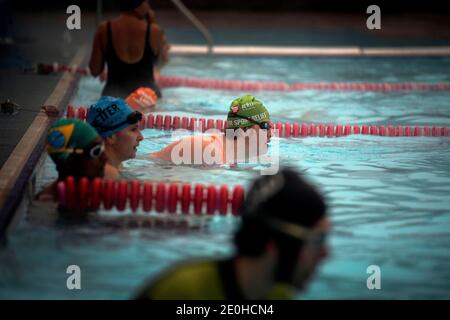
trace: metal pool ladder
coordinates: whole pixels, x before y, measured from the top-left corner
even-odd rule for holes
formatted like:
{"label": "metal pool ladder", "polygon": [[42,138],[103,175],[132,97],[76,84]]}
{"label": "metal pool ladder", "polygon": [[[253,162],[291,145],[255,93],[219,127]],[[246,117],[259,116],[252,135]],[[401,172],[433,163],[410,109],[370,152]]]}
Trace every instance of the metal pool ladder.
{"label": "metal pool ladder", "polygon": [[180,0],[171,0],[173,4],[177,7],[177,9],[189,19],[200,32],[204,37],[207,42],[208,50],[208,54],[211,55],[213,51],[214,40],[211,34],[208,30],[194,15]]}

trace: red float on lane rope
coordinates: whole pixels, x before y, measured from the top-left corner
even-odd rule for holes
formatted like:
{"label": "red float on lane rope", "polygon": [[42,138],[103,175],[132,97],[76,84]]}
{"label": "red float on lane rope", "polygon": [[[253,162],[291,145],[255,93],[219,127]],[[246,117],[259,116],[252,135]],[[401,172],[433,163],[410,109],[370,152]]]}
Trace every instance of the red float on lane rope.
{"label": "red float on lane rope", "polygon": [[83,177],[78,180],[78,202],[77,200],[80,209],[85,209],[89,207],[88,198],[89,200],[89,180],[85,177]]}
{"label": "red float on lane rope", "polygon": [[203,201],[204,193],[204,187],[202,184],[198,184],[195,186],[194,199],[194,212],[196,215],[200,215],[201,213]]}
{"label": "red float on lane rope", "polygon": [[168,197],[168,212],[171,213],[175,213],[177,208],[178,194],[178,185],[177,183],[173,183],[169,186]]}
{"label": "red float on lane rope", "polygon": [[216,190],[215,186],[209,186],[207,192],[207,214],[210,215],[214,214],[215,211],[217,207],[217,188]]}
{"label": "red float on lane rope", "polygon": [[222,185],[219,191],[219,213],[222,215],[226,215],[228,211],[229,193],[228,188],[226,185]]}
{"label": "red float on lane rope", "polygon": [[233,215],[237,215],[239,211],[239,209],[244,199],[244,189],[240,186],[236,186],[233,191],[232,200],[232,213]]}
{"label": "red float on lane rope", "polygon": [[147,124],[146,122],[147,128],[154,128],[155,120],[155,118],[153,114],[151,114],[147,116]]}
{"label": "red float on lane rope", "polygon": [[152,202],[153,194],[152,187],[152,183],[148,182],[144,182],[143,193],[143,199],[142,201],[143,205],[143,209],[146,213],[147,212],[151,211],[152,207]]}
{"label": "red float on lane rope", "polygon": [[134,213],[138,208],[141,197],[140,190],[141,186],[138,180],[132,180],[130,183],[130,190],[129,197],[130,207]]}
{"label": "red float on lane rope", "polygon": [[[244,198],[244,190],[241,186],[237,186],[233,189],[231,200],[229,197],[230,192],[227,186],[223,185],[218,189],[216,186],[212,185],[205,190],[204,185],[200,184],[195,185],[194,195],[191,199],[191,185],[187,183],[183,184],[180,195],[179,184],[175,183],[166,184],[162,182],[157,184],[155,193],[153,193],[153,186],[151,182],[145,181],[141,183],[137,180],[128,181],[124,180],[117,181],[111,180],[103,180],[99,178],[94,179],[92,183],[86,178],[82,178],[77,181],[72,177],[68,177],[65,181],[60,182],[57,186],[58,198],[61,204],[68,208],[91,209],[99,209],[102,202],[104,210],[110,210],[115,208],[119,211],[127,210],[127,206],[135,213],[141,204],[143,211],[147,212],[151,210],[153,199],[155,199],[155,211],[161,213],[165,211],[173,214],[177,212],[178,206],[178,201],[180,201],[181,212],[186,215],[189,214],[190,204],[193,200],[193,209],[195,215],[200,215],[204,214],[211,215],[217,211],[222,215],[226,215],[229,207],[228,204],[231,203],[231,211],[235,216],[238,212],[239,208]],[[203,211],[203,202],[206,202],[206,211]]]}
{"label": "red float on lane rope", "polygon": [[166,203],[166,187],[164,183],[158,183],[156,190],[156,200],[155,207],[156,211],[160,213],[164,211]]}
{"label": "red float on lane rope", "polygon": [[184,184],[182,188],[181,205],[181,210],[183,214],[188,214],[189,212],[190,205],[191,199],[191,185],[189,184]]}
{"label": "red float on lane rope", "polygon": [[164,118],[164,130],[170,130],[172,127],[172,117],[170,115],[166,115]]}
{"label": "red float on lane rope", "polygon": [[78,113],[77,118],[82,121],[85,121],[87,117],[86,114],[86,109],[83,107],[79,107],[78,109]]}
{"label": "red float on lane rope", "polygon": [[68,105],[66,113],[67,117],[67,118],[71,118],[71,119],[75,118],[75,110],[73,106],[72,105]]}
{"label": "red float on lane rope", "polygon": [[118,182],[117,200],[116,207],[119,211],[123,211],[125,209],[127,201],[128,195],[128,185],[127,181],[122,180]]}
{"label": "red float on lane rope", "polygon": [[105,210],[111,210],[115,204],[114,199],[116,199],[116,185],[115,181],[109,179],[105,181],[104,186],[104,195],[103,200],[104,198],[103,205]]}
{"label": "red float on lane rope", "polygon": [[66,204],[67,208],[71,208],[71,209],[76,207],[76,198],[77,194],[76,185],[75,179],[72,177],[67,177],[66,180]]}
{"label": "red float on lane rope", "polygon": [[90,207],[92,210],[96,210],[100,208],[103,192],[103,180],[100,178],[95,178],[92,183]]}

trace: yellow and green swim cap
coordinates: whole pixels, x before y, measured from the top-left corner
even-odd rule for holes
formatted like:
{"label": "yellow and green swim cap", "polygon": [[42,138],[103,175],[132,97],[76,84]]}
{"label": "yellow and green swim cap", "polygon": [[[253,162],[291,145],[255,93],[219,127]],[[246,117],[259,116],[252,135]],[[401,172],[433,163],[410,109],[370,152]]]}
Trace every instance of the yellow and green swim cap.
{"label": "yellow and green swim cap", "polygon": [[[227,128],[233,129],[240,128],[244,128],[249,127],[255,125],[255,121],[257,123],[267,122],[270,121],[270,116],[268,111],[261,101],[260,101],[255,97],[251,95],[244,95],[232,101],[229,111],[227,119]],[[250,121],[253,120],[254,122]]]}
{"label": "yellow and green swim cap", "polygon": [[67,159],[71,153],[69,150],[76,149],[82,149],[86,147],[94,140],[98,137],[98,133],[93,127],[86,123],[73,119],[60,119],[53,124],[50,128],[46,140],[47,152],[56,163]]}

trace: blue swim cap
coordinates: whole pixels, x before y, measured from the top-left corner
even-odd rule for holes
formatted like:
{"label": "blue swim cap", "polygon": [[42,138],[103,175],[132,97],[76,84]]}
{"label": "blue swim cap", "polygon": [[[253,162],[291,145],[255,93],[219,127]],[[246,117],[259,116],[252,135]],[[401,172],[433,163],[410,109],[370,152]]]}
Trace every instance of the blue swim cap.
{"label": "blue swim cap", "polygon": [[87,120],[97,131],[102,138],[108,137],[117,132],[118,132],[132,124],[128,119],[129,115],[136,113],[123,99],[106,96],[102,96],[99,101],[90,107]]}

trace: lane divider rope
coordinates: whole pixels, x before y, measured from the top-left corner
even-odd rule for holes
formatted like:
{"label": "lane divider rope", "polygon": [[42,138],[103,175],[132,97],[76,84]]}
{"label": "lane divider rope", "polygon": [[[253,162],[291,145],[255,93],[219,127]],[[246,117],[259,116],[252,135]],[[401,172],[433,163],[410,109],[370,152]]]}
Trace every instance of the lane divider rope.
{"label": "lane divider rope", "polygon": [[409,91],[450,91],[450,83],[415,83],[411,82],[405,83],[376,83],[344,82],[333,82],[323,83],[301,82],[289,84],[285,82],[271,82],[249,81],[233,80],[207,79],[173,76],[160,76],[157,80],[159,85],[163,88],[174,87],[187,87],[224,90],[251,91],[290,91],[313,90],[340,91],[363,91],[386,92]]}
{"label": "lane divider rope", "polygon": [[[397,137],[401,136],[408,137],[418,137],[422,136],[431,137],[449,137],[449,127],[429,126],[376,125],[325,124],[287,123],[276,122],[273,128],[278,130],[278,136],[283,138],[300,137],[338,137],[356,134],[390,137]],[[143,117],[139,125],[141,129],[149,129],[172,130],[181,129],[204,132],[211,129],[223,131],[227,128],[227,123],[225,120],[175,116],[155,114],[151,113]],[[87,116],[87,109],[83,107],[76,108],[70,105],[68,105],[66,113],[67,118],[77,118],[85,122]]]}
{"label": "lane divider rope", "polygon": [[152,182],[148,181],[128,180],[113,180],[97,178],[91,181],[86,176],[77,180],[71,176],[62,181],[58,182],[57,187],[58,201],[63,207],[68,209],[95,210],[99,209],[124,211],[130,209],[135,213],[139,208],[145,212],[155,211],[161,213],[188,215],[212,215],[216,214],[225,215],[229,214],[237,215],[245,196],[244,188],[239,185],[231,188],[226,185],[216,186],[212,185],[206,186],[202,184]]}
{"label": "lane divider rope", "polygon": [[[395,92],[404,91],[450,91],[450,82],[430,83],[413,82],[391,83],[343,82],[306,82],[288,83],[280,81],[276,82],[260,81],[249,81],[233,80],[211,79],[165,75],[160,75],[156,77],[157,84],[162,88],[175,87],[188,87],[208,89],[244,91],[289,91],[312,90],[341,91]],[[78,73],[84,76],[90,76],[91,74],[88,67],[81,68],[75,65],[69,66],[56,63],[50,64],[38,64],[35,71],[39,74],[46,74],[58,72],[67,72]],[[102,74],[100,80],[106,80],[106,74]]]}

